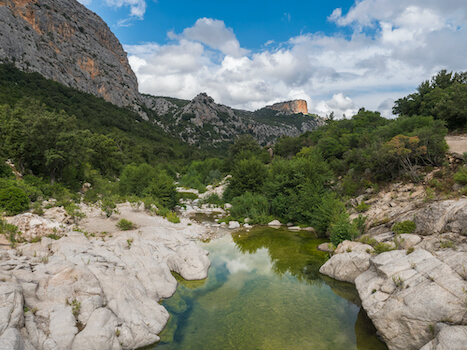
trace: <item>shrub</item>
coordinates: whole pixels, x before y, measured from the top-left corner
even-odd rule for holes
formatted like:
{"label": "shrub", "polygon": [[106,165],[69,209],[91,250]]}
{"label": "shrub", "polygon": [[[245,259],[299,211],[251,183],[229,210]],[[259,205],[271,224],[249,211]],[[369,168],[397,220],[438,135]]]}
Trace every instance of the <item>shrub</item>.
{"label": "shrub", "polygon": [[8,215],[15,215],[20,213],[29,209],[29,199],[24,190],[18,187],[14,186],[10,186],[0,189],[0,208],[4,210]]}
{"label": "shrub", "polygon": [[198,198],[198,195],[196,193],[188,192],[179,192],[178,195],[179,199],[185,199],[194,200]]}
{"label": "shrub", "polygon": [[378,243],[374,246],[373,247],[375,250],[375,254],[378,254],[389,251],[396,249],[393,246],[387,243],[381,242],[382,243]]}
{"label": "shrub", "polygon": [[128,220],[124,219],[122,219],[117,223],[117,227],[121,229],[123,231],[132,230],[136,228],[136,225],[132,222]]}
{"label": "shrub", "polygon": [[363,200],[362,202],[355,207],[356,211],[362,213],[360,212],[365,212],[369,210],[370,209],[370,205],[365,203]]}
{"label": "shrub", "polygon": [[180,223],[180,219],[176,214],[175,212],[170,211],[165,215],[168,220],[169,221],[173,223]]}
{"label": "shrub", "polygon": [[400,222],[394,224],[392,228],[393,231],[398,234],[403,233],[412,233],[415,231],[416,227],[416,225],[414,221],[406,220],[408,221],[404,221]]}
{"label": "shrub", "polygon": [[235,197],[240,196],[247,192],[260,192],[263,184],[267,176],[267,170],[265,165],[259,160],[255,158],[248,159],[243,159],[237,162],[232,172],[232,177],[228,186],[224,194],[224,198],[226,201],[230,201]]}
{"label": "shrub", "polygon": [[321,236],[325,236],[330,226],[338,217],[341,212],[345,211],[345,207],[343,203],[339,200],[336,197],[333,193],[326,193],[325,195],[321,196],[321,200],[318,204],[313,214],[313,226]]}
{"label": "shrub", "polygon": [[329,227],[329,233],[330,239],[334,246],[338,246],[342,241],[347,240],[352,240],[357,235],[357,231],[355,227],[351,224],[346,213],[342,212],[338,217],[337,221]]}
{"label": "shrub", "polygon": [[8,223],[4,220],[0,219],[0,234],[1,234],[5,235],[8,240],[9,240],[12,247],[14,247],[16,243],[17,239],[17,235],[19,237],[22,233],[19,231],[17,226]]}
{"label": "shrub", "polygon": [[212,194],[204,200],[205,203],[212,204],[219,206],[222,206],[224,203],[224,201],[220,198],[218,194],[214,193]]}
{"label": "shrub", "polygon": [[365,230],[365,222],[366,224],[367,217],[360,214],[358,217],[352,220],[352,223],[360,234],[363,234]]}
{"label": "shrub", "polygon": [[462,184],[463,185],[467,185],[467,171],[465,168],[461,168],[454,176],[454,180],[458,183]]}
{"label": "shrub", "polygon": [[254,194],[250,192],[246,192],[246,193],[240,196],[236,197],[232,200],[232,207],[230,212],[232,216],[238,219],[250,218],[250,223],[265,224],[270,221],[270,218],[268,208],[269,206],[268,199],[264,196],[260,194]]}
{"label": "shrub", "polygon": [[116,198],[112,196],[105,196],[101,201],[101,205],[100,203],[101,210],[105,213],[107,217],[112,217],[110,216],[114,213],[117,213],[118,211],[116,207]]}
{"label": "shrub", "polygon": [[160,171],[155,173],[144,193],[147,196],[156,198],[159,203],[163,206],[170,209],[174,208],[177,203],[177,196],[176,187],[172,178],[164,171]]}

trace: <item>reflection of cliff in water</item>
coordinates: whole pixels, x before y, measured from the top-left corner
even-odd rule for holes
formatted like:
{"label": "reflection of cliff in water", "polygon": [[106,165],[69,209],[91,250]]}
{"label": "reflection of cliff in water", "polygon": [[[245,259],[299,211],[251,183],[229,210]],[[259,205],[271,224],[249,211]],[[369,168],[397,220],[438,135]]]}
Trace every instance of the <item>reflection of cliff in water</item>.
{"label": "reflection of cliff in water", "polygon": [[301,282],[310,283],[322,283],[322,275],[318,272],[320,267],[328,259],[328,254],[317,250],[317,246],[325,241],[316,238],[313,233],[307,232],[296,233],[285,229],[257,228],[248,233],[234,233],[232,236],[237,248],[244,254],[248,253],[251,254],[255,253],[260,249],[267,249],[272,263],[273,271],[280,276],[289,273]]}

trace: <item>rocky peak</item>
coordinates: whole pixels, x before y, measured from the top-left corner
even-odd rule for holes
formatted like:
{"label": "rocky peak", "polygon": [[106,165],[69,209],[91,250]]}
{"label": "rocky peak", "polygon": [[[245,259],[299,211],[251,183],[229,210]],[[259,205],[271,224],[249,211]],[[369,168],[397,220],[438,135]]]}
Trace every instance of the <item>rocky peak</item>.
{"label": "rocky peak", "polygon": [[192,123],[198,126],[202,126],[206,123],[217,125],[223,125],[223,121],[219,118],[220,114],[227,115],[232,118],[237,119],[232,109],[226,106],[216,104],[213,98],[209,96],[205,93],[200,93],[189,103],[185,106],[179,114],[181,116],[190,117]]}
{"label": "rocky peak", "polygon": [[274,105],[267,106],[264,108],[272,109],[280,112],[285,115],[296,114],[300,113],[304,114],[308,114],[307,102],[304,100],[293,100],[291,101],[283,102],[272,104]]}
{"label": "rocky peak", "polygon": [[15,66],[26,71],[39,73],[45,77],[59,82],[67,86],[102,97],[106,100],[120,106],[130,105],[139,100],[137,79],[128,62],[127,56],[118,40],[100,17],[75,0],[0,0],[0,61],[14,62]]}

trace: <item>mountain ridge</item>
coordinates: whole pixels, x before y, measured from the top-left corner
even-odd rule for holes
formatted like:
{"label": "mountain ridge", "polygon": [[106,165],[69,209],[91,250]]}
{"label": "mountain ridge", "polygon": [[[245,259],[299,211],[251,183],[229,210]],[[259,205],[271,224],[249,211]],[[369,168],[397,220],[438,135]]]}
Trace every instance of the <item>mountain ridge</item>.
{"label": "mountain ridge", "polygon": [[215,102],[211,97],[204,93],[199,94],[189,101],[166,97],[158,97],[139,93],[137,79],[128,62],[127,55],[119,41],[100,17],[75,0],[0,0],[0,61],[13,63],[16,68],[28,72],[36,72],[49,79],[54,80],[64,85],[102,98],[120,107],[126,107],[136,112],[144,119],[160,127],[165,131],[192,145],[202,146],[216,146],[220,143],[233,142],[240,134],[250,134],[264,145],[272,143],[281,136],[297,136],[306,131],[311,131],[325,123],[319,116],[307,116],[306,101],[300,100],[275,104],[253,112],[235,109]]}

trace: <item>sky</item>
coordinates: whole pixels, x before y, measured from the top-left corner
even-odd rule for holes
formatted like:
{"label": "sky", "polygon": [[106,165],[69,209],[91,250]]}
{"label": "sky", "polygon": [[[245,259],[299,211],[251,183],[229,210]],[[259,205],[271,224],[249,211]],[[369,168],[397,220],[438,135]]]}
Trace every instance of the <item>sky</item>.
{"label": "sky", "polygon": [[255,110],[276,102],[305,98],[310,112],[325,116],[333,112],[337,117],[352,116],[361,108],[380,111],[384,117],[392,117],[391,111],[394,101],[416,91],[418,85],[443,69],[450,71],[467,71],[467,0],[304,0],[248,0],[208,0],[202,1],[172,0],[78,0],[103,18],[122,44],[138,79],[140,92],[154,95],[191,99],[201,92],[205,92],[214,98],[216,102],[236,108]]}

